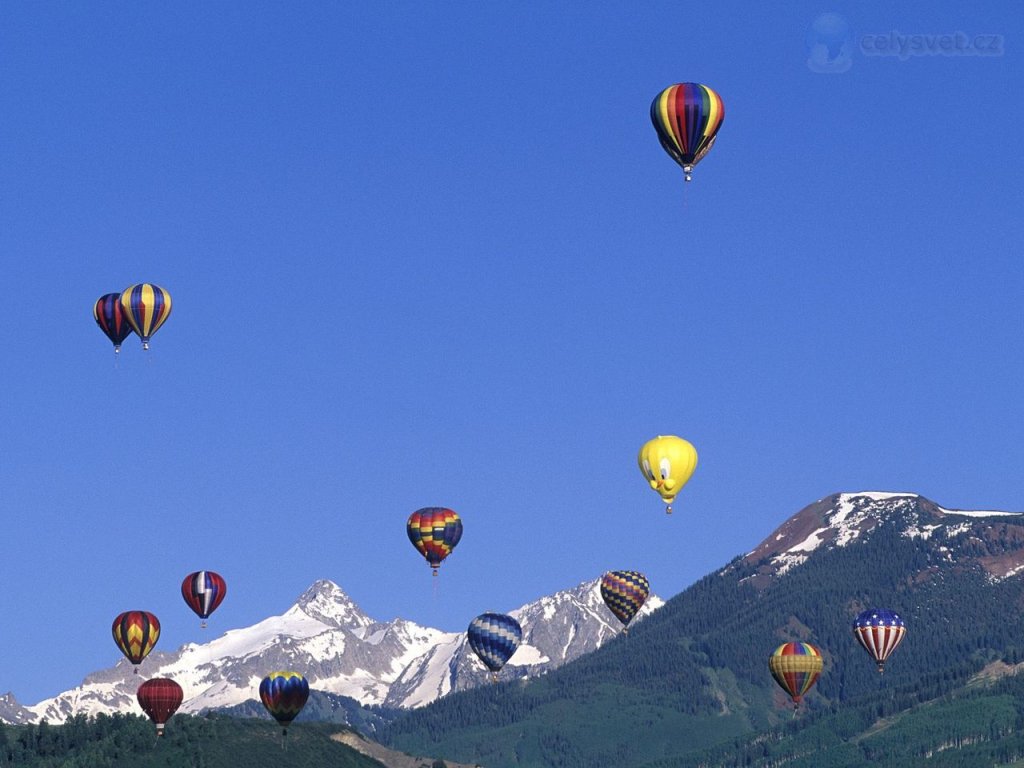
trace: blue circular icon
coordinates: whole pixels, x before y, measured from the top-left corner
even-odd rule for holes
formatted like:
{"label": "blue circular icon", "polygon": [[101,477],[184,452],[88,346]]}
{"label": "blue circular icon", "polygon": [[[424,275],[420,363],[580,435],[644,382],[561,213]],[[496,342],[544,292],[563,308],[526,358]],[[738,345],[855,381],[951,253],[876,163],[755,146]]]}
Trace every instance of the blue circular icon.
{"label": "blue circular icon", "polygon": [[845,18],[835,13],[825,13],[818,16],[809,27],[805,39],[808,68],[817,73],[842,73],[849,70],[853,63],[853,32]]}

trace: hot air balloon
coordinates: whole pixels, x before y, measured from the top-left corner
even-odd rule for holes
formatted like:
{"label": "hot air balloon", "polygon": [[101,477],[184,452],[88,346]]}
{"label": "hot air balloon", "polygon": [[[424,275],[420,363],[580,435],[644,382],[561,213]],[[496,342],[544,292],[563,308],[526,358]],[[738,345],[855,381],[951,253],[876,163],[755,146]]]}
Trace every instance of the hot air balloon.
{"label": "hot air balloon", "polygon": [[206,620],[210,615],[222,602],[226,594],[226,583],[220,575],[211,571],[197,571],[186,576],[181,585],[181,592],[186,604],[202,619],[200,627],[204,629],[207,625]]}
{"label": "hot air balloon", "polygon": [[283,727],[282,733],[286,736],[289,725],[302,710],[309,696],[309,684],[300,673],[289,671],[277,671],[271,673],[261,681],[259,688],[260,699],[267,710]]}
{"label": "hot air balloon", "polygon": [[154,614],[144,611],[128,611],[117,616],[112,625],[112,632],[114,640],[123,653],[135,667],[135,673],[138,674],[138,666],[154,647],[160,635],[160,623]]}
{"label": "hot air balloon", "polygon": [[467,638],[471,648],[490,671],[492,679],[496,684],[498,672],[512,656],[519,646],[522,638],[522,628],[518,621],[509,615],[488,612],[478,616],[471,621],[467,630]]}
{"label": "hot air balloon", "polygon": [[124,313],[133,330],[142,340],[143,349],[148,350],[150,337],[162,326],[169,316],[172,308],[171,296],[164,288],[147,283],[142,283],[128,287],[120,296],[120,302]]}
{"label": "hot air balloon", "polygon": [[719,95],[707,86],[694,83],[679,83],[666,88],[653,99],[650,112],[652,121],[662,147],[683,168],[686,182],[691,181],[692,168],[701,161],[714,144],[716,136],[724,117],[724,105]]}
{"label": "hot air balloon", "polygon": [[657,436],[644,444],[639,451],[638,463],[643,474],[652,489],[656,491],[666,503],[666,513],[671,514],[673,501],[678,493],[691,477],[697,465],[697,452],[693,445],[684,439],[674,436]]}
{"label": "hot air balloon", "polygon": [[93,308],[94,318],[99,327],[114,345],[115,354],[119,353],[122,342],[132,333],[132,328],[125,315],[120,302],[120,293],[109,293],[100,297],[95,303]]}
{"label": "hot air balloon", "polygon": [[628,625],[645,602],[649,595],[649,582],[645,575],[636,571],[611,571],[603,575],[600,584],[600,590],[601,596],[607,606],[624,626],[624,632],[628,632]]}
{"label": "hot air balloon", "polygon": [[823,668],[823,661],[819,650],[812,645],[801,642],[789,642],[778,647],[768,660],[771,673],[778,684],[792,699],[794,707],[798,707],[801,699],[817,681]]}
{"label": "hot air balloon", "polygon": [[407,524],[407,533],[410,540],[425,558],[436,576],[440,564],[451,552],[461,539],[463,528],[460,517],[451,509],[440,507],[428,507],[417,510],[409,518]]}
{"label": "hot air balloon", "polygon": [[905,623],[899,615],[892,611],[881,609],[871,609],[860,612],[853,624],[853,632],[859,643],[875,660],[879,673],[883,673],[886,660],[904,638],[906,631]]}
{"label": "hot air balloon", "polygon": [[163,736],[165,724],[176,711],[183,701],[183,691],[179,684],[168,678],[155,678],[143,682],[139,687],[137,693],[137,699],[141,708],[156,725],[157,736]]}

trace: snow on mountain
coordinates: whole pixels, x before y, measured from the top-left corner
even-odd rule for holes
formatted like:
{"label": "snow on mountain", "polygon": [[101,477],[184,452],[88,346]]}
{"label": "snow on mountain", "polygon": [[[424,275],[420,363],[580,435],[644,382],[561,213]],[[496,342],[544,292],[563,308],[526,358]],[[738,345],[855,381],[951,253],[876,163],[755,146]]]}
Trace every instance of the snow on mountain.
{"label": "snow on mountain", "polygon": [[[270,671],[284,668],[301,670],[314,689],[351,697],[363,705],[380,704],[407,709],[424,705],[453,691],[480,685],[488,680],[486,669],[467,646],[464,632],[450,633],[398,619],[383,623],[368,617],[333,581],[321,580],[313,584],[284,614],[266,619],[249,627],[229,631],[206,644],[186,644],[174,652],[154,652],[141,664],[141,675],[124,659],[114,667],[88,676],[80,686],[31,706],[22,706],[9,694],[0,700],[0,721],[13,722],[47,721],[60,723],[75,714],[140,712],[134,695],[140,682],[151,677],[171,677],[184,689],[183,713],[233,706],[256,697],[259,681]],[[524,640],[502,674],[523,677],[537,675],[595,649],[622,630],[600,599],[598,579],[533,602],[511,612],[523,625]],[[641,612],[645,616],[664,603],[652,594]]]}
{"label": "snow on mountain", "polygon": [[[781,576],[803,563],[819,548],[846,547],[871,534],[882,524],[898,525],[901,536],[929,541],[935,537],[935,551],[944,560],[951,561],[958,557],[976,560],[996,580],[1024,570],[1024,554],[1013,542],[1024,544],[1024,513],[946,509],[915,493],[868,492],[835,494],[813,503],[790,518],[744,558],[745,562],[759,564],[758,575],[749,578],[761,580],[769,576]],[[974,542],[968,553],[962,545],[968,541]]]}

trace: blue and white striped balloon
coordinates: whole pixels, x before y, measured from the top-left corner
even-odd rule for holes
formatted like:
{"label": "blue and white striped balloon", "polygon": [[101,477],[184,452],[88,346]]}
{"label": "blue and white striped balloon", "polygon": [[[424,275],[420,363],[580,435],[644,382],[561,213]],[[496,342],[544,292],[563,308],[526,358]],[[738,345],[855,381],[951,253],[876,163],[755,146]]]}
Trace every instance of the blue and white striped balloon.
{"label": "blue and white striped balloon", "polygon": [[497,680],[497,673],[513,655],[519,646],[522,638],[522,628],[515,619],[507,615],[488,612],[474,618],[468,627],[467,634],[469,645],[485,665],[491,670],[493,679]]}

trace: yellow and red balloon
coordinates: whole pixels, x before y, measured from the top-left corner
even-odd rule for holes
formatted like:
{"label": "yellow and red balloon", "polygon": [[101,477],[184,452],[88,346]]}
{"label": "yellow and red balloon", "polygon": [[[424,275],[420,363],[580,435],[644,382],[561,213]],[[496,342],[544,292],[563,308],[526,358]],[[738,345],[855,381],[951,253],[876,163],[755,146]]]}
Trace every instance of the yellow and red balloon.
{"label": "yellow and red balloon", "polygon": [[407,522],[407,534],[411,542],[424,557],[436,575],[440,564],[452,551],[461,539],[463,528],[459,515],[451,509],[442,507],[426,507],[413,512]]}

